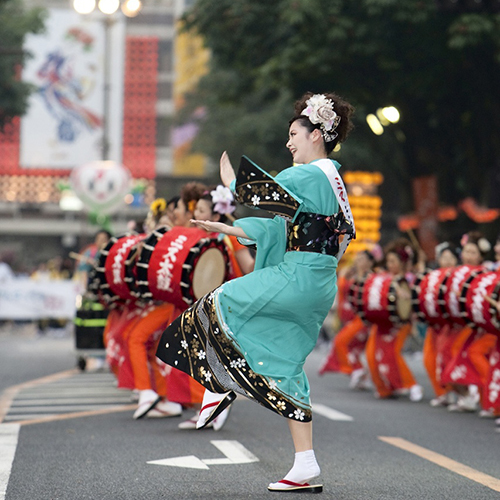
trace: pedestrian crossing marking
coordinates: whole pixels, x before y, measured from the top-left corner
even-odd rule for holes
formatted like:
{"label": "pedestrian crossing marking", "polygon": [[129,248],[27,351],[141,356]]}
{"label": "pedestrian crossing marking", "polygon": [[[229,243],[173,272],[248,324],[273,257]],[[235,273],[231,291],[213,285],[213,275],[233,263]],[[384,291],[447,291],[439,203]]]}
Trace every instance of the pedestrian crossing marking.
{"label": "pedestrian crossing marking", "polygon": [[15,422],[22,426],[57,421],[92,416],[108,414],[134,410],[137,409],[137,405],[135,404],[126,405],[107,409],[88,411],[83,411],[72,413],[68,413],[56,415],[51,415],[34,419],[33,420],[21,421]]}
{"label": "pedestrian crossing marking", "polygon": [[411,453],[442,467],[449,470],[496,491],[500,492],[500,479],[490,476],[468,466],[442,455],[398,437],[387,437],[379,436],[378,439],[406,451]]}
{"label": "pedestrian crossing marking", "polygon": [[0,403],[0,421],[23,425],[112,413],[136,409],[136,404],[131,404],[130,391],[126,391],[116,388],[116,379],[112,373],[83,373],[78,370],[70,370],[14,386],[4,391]]}
{"label": "pedestrian crossing marking", "polygon": [[78,373],[78,369],[71,369],[44,377],[16,385],[4,390],[0,398],[0,422],[2,422],[10,407],[14,398],[22,389],[36,387],[36,386],[66,378]]}

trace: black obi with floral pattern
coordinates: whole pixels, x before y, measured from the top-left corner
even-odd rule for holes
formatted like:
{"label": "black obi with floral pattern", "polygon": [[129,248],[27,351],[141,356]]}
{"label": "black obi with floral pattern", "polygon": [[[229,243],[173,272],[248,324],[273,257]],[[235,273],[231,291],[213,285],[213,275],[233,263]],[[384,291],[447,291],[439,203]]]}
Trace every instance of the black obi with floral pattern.
{"label": "black obi with floral pattern", "polygon": [[287,246],[286,251],[298,251],[313,252],[334,256],[338,255],[341,235],[348,234],[352,234],[353,230],[352,226],[345,218],[342,212],[331,216],[325,216],[320,214],[306,213],[300,213],[294,222],[287,225]]}
{"label": "black obi with floral pattern", "polygon": [[339,247],[344,234],[354,235],[354,227],[345,217],[342,211],[336,214],[328,216],[314,213],[300,212],[301,201],[279,184],[266,172],[261,169],[246,157],[242,158],[236,181],[235,195],[239,202],[250,207],[264,209],[283,218],[287,221],[287,246],[286,251],[297,251],[314,252],[336,257],[339,252]]}

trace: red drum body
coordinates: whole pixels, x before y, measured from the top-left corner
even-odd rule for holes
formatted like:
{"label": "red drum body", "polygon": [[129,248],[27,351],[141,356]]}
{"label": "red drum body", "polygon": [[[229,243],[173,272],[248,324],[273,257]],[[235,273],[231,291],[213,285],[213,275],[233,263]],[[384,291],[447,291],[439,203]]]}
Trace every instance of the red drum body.
{"label": "red drum body", "polygon": [[[358,295],[361,309],[359,313],[361,318],[371,323],[390,328],[397,326],[410,320],[411,310],[410,288],[405,278],[396,278],[392,275],[388,273],[372,273],[367,277],[362,285],[360,285]],[[407,298],[401,296],[398,292],[398,287],[406,292]]]}
{"label": "red drum body", "polygon": [[346,294],[346,299],[355,315],[362,313],[362,289],[366,280],[366,276],[364,279],[359,278],[352,280],[349,284]]}
{"label": "red drum body", "polygon": [[[359,284],[359,281],[350,279],[344,279],[344,283],[339,278],[338,284],[339,288],[338,295],[338,305],[337,314],[342,324],[345,324],[354,319],[358,312],[357,305],[357,296]],[[343,289],[341,291],[341,285]]]}
{"label": "red drum body", "polygon": [[184,310],[196,300],[219,286],[228,279],[231,268],[229,258],[226,247],[223,241],[208,237],[206,231],[196,228],[175,227],[169,230],[162,228],[153,232],[145,242],[137,266],[139,293],[141,298],[147,300],[155,300],[171,303]]}
{"label": "red drum body", "polygon": [[425,322],[431,326],[436,326],[441,327],[448,323],[448,313],[443,310],[445,289],[444,284],[454,268],[444,268],[430,271],[422,275],[418,276],[412,289],[413,305],[413,310],[421,321]]}
{"label": "red drum body", "polygon": [[132,255],[135,251],[138,244],[145,238],[145,234],[137,234],[133,233],[111,238],[107,245],[101,252],[98,263],[96,268],[100,294],[102,299],[106,304],[110,305],[134,299],[133,289],[132,268],[134,261]]}
{"label": "red drum body", "polygon": [[466,319],[463,305],[461,305],[461,302],[465,303],[465,298],[462,297],[462,289],[468,280],[473,278],[479,274],[483,273],[486,270],[480,266],[473,266],[466,265],[453,268],[445,282],[444,287],[444,304],[442,308],[443,313],[449,315],[449,322],[465,325],[466,323]]}
{"label": "red drum body", "polygon": [[496,272],[486,272],[473,277],[469,280],[468,285],[463,287],[462,294],[465,300],[464,305],[465,314],[468,321],[468,326],[482,328],[488,332],[500,335],[500,314],[496,308],[485,299],[485,294],[497,302],[500,300],[500,273]]}

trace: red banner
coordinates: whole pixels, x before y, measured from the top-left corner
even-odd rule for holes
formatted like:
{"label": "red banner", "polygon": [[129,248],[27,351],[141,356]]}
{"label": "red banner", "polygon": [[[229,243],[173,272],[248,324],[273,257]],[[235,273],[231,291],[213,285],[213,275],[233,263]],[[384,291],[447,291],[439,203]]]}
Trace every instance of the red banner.
{"label": "red banner", "polygon": [[433,259],[435,248],[438,242],[436,236],[438,228],[438,201],[437,176],[416,177],[413,181],[413,192],[416,215],[419,221],[418,238],[421,246],[428,258]]}

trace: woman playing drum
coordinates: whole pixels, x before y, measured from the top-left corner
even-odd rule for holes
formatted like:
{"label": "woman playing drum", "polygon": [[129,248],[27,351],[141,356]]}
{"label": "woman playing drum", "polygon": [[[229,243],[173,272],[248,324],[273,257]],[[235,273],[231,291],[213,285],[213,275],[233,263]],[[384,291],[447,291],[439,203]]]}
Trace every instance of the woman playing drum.
{"label": "woman playing drum", "polygon": [[[364,306],[370,310],[370,303],[374,302],[374,313],[381,309],[376,302],[391,298],[395,301],[394,305],[402,311],[389,318],[372,319],[372,327],[366,348],[366,357],[375,390],[376,397],[385,398],[402,394],[408,393],[410,400],[416,402],[421,400],[423,396],[422,386],[418,385],[403,357],[401,351],[407,338],[411,331],[410,316],[410,310],[402,305],[411,304],[410,289],[405,277],[412,269],[416,253],[409,241],[402,237],[385,247],[386,265],[389,276],[375,276],[374,280],[379,280],[380,284],[365,294]],[[384,292],[384,284],[394,288],[394,292],[388,293]]]}
{"label": "woman playing drum", "polygon": [[[489,365],[488,356],[496,342],[496,336],[481,331],[466,324],[461,306],[462,301],[461,294],[469,286],[467,282],[472,280],[475,276],[486,271],[483,262],[491,246],[481,233],[474,231],[464,235],[461,242],[462,246],[461,258],[463,266],[459,267],[448,279],[445,301],[456,330],[455,340],[452,346],[452,358],[444,370],[442,378],[445,383],[452,384],[454,389],[459,395],[456,403],[448,406],[448,411],[474,411],[478,409],[483,387],[486,383],[489,371]],[[459,314],[456,313],[458,304]],[[461,377],[456,377],[459,372]]]}
{"label": "woman playing drum", "polygon": [[[236,207],[234,197],[229,188],[220,185],[206,191],[198,201],[194,213],[194,218],[198,220],[202,220],[225,223],[228,219],[233,220],[232,214]],[[254,267],[254,260],[248,248],[238,242],[236,236],[227,236],[222,233],[210,232],[211,237],[222,239],[226,246],[231,264],[230,278],[240,277],[252,271]],[[212,426],[214,430],[218,431],[223,427],[228,417],[230,408],[227,408],[218,415],[209,426]],[[179,424],[179,428],[184,429],[196,429],[196,425],[199,420],[199,410],[193,417],[186,421]]]}
{"label": "woman playing drum", "polygon": [[[127,336],[127,345],[134,376],[135,387],[139,392],[138,408],[134,414],[135,419],[145,417],[161,417],[178,416],[183,412],[179,403],[185,405],[200,404],[203,392],[203,388],[193,380],[177,370],[168,370],[166,377],[160,374],[158,365],[150,360],[152,354],[156,351],[160,333],[187,307],[181,307],[183,302],[176,304],[171,301],[156,300],[144,306],[144,310],[139,319],[133,325]],[[173,224],[178,227],[192,227],[190,220],[193,216],[195,206],[198,200],[206,190],[206,186],[200,183],[193,182],[185,185],[181,191],[181,196],[174,211]],[[167,215],[168,204],[160,198],[161,206],[152,207],[149,231],[161,227],[168,229],[165,223],[172,223]],[[153,379],[150,374],[152,370]]]}
{"label": "woman playing drum", "polygon": [[[338,372],[351,375],[350,388],[355,389],[366,389],[368,373],[361,360],[368,338],[369,331],[368,327],[358,314],[358,288],[362,282],[372,270],[375,263],[374,255],[366,249],[356,254],[352,268],[355,274],[351,279],[345,276],[342,281],[344,281],[345,297],[338,304],[338,309],[342,308],[343,302],[349,303],[351,315],[339,332],[335,335],[329,355],[320,369],[320,375],[329,372]],[[341,287],[341,278],[339,274],[339,295]]]}
{"label": "woman playing drum", "polygon": [[436,247],[435,252],[438,269],[429,272],[417,279],[414,288],[416,295],[416,304],[419,316],[428,325],[425,336],[423,348],[423,362],[436,396],[430,402],[431,406],[446,406],[454,400],[450,385],[441,382],[441,375],[451,356],[451,346],[453,342],[454,336],[447,314],[443,314],[441,305],[444,293],[444,283],[458,262],[458,250],[450,242],[443,242]]}

